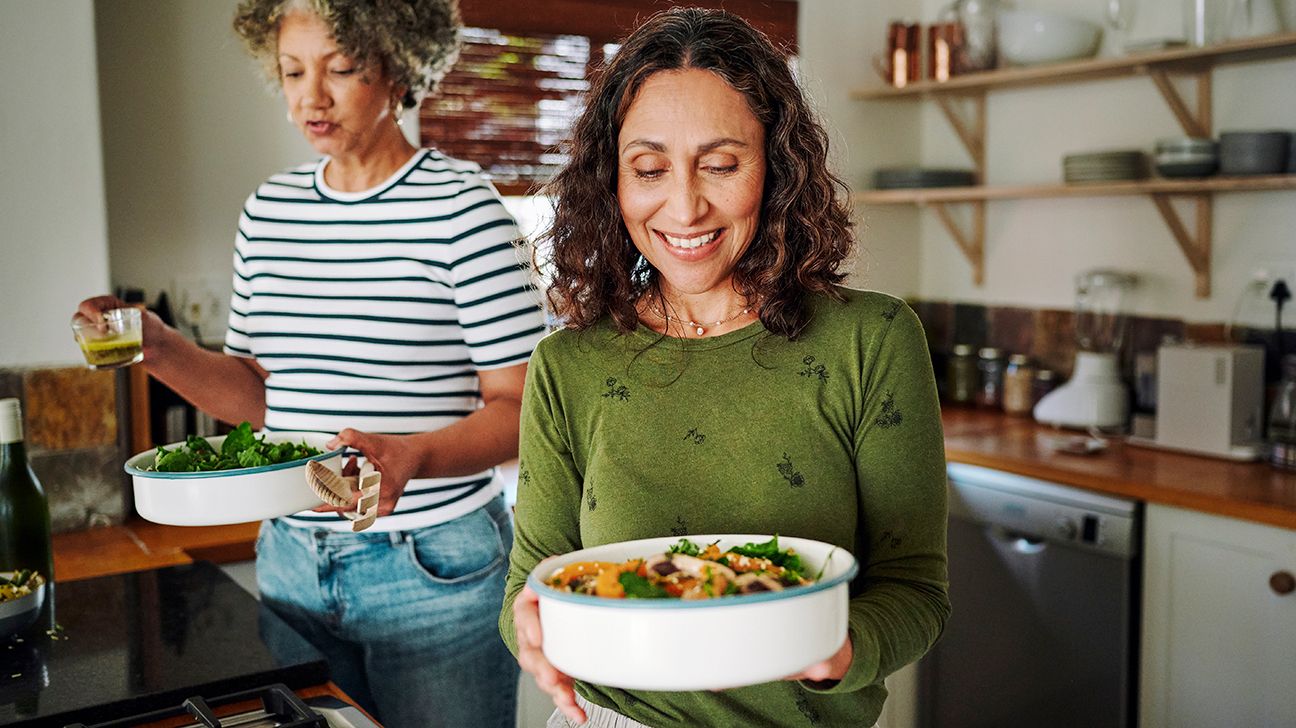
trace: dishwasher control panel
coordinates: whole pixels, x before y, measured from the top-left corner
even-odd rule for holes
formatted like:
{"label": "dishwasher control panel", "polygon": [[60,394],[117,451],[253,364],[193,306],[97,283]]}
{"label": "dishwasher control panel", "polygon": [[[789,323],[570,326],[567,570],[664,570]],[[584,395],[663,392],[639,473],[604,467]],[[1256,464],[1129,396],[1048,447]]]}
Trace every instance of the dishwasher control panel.
{"label": "dishwasher control panel", "polygon": [[1092,493],[1088,491],[986,468],[951,463],[948,467],[951,517],[973,521],[1030,539],[1063,543],[1116,555],[1131,556],[1137,552],[1138,502]]}

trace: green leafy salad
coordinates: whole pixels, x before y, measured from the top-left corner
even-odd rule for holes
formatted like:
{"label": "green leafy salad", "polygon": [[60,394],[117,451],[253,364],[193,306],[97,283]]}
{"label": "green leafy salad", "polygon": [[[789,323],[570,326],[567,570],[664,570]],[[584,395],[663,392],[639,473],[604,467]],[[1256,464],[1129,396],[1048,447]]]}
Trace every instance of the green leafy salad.
{"label": "green leafy salad", "polygon": [[190,472],[217,471],[265,466],[289,462],[321,454],[322,451],[304,443],[282,442],[276,443],[268,442],[265,436],[257,437],[253,432],[249,422],[244,421],[227,436],[218,451],[204,438],[190,435],[184,444],[170,450],[159,445],[153,466],[149,469],[160,472]]}

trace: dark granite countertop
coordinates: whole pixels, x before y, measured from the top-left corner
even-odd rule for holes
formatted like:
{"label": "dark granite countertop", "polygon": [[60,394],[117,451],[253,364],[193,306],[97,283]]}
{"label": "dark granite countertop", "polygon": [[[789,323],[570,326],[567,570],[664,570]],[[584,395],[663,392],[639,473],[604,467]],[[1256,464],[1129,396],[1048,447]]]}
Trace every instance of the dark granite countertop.
{"label": "dark granite countertop", "polygon": [[[327,682],[327,667],[324,657],[215,566],[203,562],[57,584],[56,617],[64,631],[61,639],[53,639],[38,629],[0,643],[0,726],[62,726],[74,721],[102,722],[117,716],[174,705],[193,694],[219,695],[279,681],[295,689]],[[290,654],[294,657],[282,663],[270,651],[273,644],[276,654]]]}

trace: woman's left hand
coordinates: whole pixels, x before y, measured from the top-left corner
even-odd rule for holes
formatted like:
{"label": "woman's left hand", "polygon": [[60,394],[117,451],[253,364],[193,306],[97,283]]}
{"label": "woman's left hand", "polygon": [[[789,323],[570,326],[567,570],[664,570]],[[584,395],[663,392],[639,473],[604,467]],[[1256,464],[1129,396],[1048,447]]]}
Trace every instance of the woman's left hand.
{"label": "woman's left hand", "polygon": [[802,680],[810,682],[839,681],[845,676],[851,664],[853,657],[853,648],[849,634],[841,648],[832,656],[826,660],[810,666],[800,673],[789,676],[784,680]]}
{"label": "woman's left hand", "polygon": [[[421,459],[416,445],[407,436],[368,433],[346,428],[327,443],[326,447],[330,449],[346,446],[359,451],[374,468],[382,474],[379,497],[378,514],[382,517],[393,512],[409,480],[417,474]],[[355,506],[337,507],[325,505],[313,509],[319,512],[340,512],[354,510]]]}

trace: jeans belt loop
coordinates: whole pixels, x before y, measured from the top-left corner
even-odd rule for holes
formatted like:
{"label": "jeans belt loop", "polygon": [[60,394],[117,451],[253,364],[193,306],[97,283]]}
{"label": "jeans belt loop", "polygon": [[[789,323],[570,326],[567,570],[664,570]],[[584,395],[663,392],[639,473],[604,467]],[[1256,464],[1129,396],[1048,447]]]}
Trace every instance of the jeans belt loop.
{"label": "jeans belt loop", "polygon": [[389,539],[391,546],[395,547],[400,545],[406,541],[405,531],[389,531]]}

